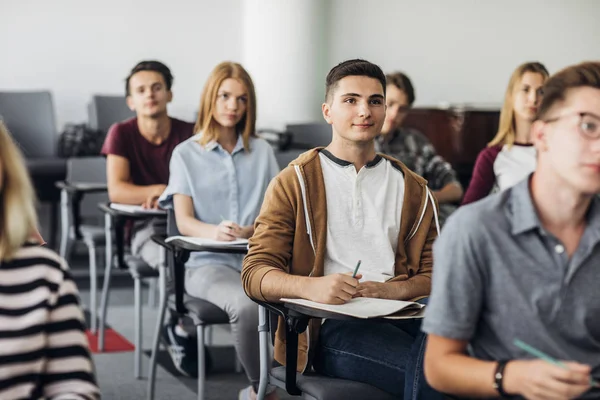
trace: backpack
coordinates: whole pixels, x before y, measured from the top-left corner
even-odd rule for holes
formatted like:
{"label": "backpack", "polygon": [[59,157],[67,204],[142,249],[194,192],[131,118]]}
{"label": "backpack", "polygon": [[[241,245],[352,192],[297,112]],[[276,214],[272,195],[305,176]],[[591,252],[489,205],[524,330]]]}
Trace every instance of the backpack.
{"label": "backpack", "polygon": [[106,134],[99,130],[95,130],[84,124],[67,124],[64,130],[60,135],[58,149],[59,156],[65,158],[74,157],[99,156],[105,139]]}

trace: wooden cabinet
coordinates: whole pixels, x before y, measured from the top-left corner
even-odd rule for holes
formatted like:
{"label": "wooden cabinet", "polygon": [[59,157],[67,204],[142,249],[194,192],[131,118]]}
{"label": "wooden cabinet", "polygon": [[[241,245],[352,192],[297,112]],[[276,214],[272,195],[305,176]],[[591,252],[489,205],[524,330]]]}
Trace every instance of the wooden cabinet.
{"label": "wooden cabinet", "polygon": [[415,108],[410,111],[403,125],[407,127],[412,127],[417,129],[429,138],[438,153],[453,166],[462,185],[466,189],[470,180],[474,164],[478,154],[496,134],[498,128],[499,110],[470,107],[449,107],[448,109],[434,108]]}

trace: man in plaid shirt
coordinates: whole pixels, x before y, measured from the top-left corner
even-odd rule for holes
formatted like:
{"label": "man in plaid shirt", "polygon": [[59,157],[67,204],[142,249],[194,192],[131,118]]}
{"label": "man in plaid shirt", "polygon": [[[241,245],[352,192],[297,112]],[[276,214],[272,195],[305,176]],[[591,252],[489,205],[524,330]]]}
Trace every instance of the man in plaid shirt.
{"label": "man in plaid shirt", "polygon": [[426,179],[429,187],[438,201],[440,208],[440,224],[457,208],[463,194],[463,190],[451,165],[438,155],[430,141],[421,133],[415,129],[400,127],[415,99],[414,90],[410,80],[404,73],[398,72],[386,76],[387,83],[386,94],[386,101],[387,107],[386,118],[381,135],[376,142],[376,150],[400,160],[410,169]]}

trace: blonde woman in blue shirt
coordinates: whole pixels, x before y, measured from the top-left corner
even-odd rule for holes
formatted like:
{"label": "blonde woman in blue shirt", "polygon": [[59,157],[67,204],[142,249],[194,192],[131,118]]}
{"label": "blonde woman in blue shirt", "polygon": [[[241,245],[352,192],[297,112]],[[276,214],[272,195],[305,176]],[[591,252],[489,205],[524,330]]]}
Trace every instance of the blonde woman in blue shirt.
{"label": "blonde woman in blue shirt", "polygon": [[[280,171],[270,144],[255,136],[256,100],[254,86],[249,75],[239,63],[225,62],[215,66],[204,88],[194,136],[176,147],[171,158],[169,183],[160,200],[161,207],[173,207],[179,232],[184,235],[227,241],[252,237],[254,221],[258,215],[268,183]],[[229,315],[235,348],[251,385],[240,392],[240,399],[254,399],[259,380],[258,321],[258,307],[245,294],[241,285],[240,274],[243,256],[234,254],[198,252],[192,254],[187,264],[185,284],[187,294],[204,299],[220,307]],[[180,325],[165,326],[164,335],[169,344],[173,360],[180,371],[188,375],[197,375],[196,342],[194,338],[188,338]],[[276,393],[271,393],[266,399],[276,399]]]}

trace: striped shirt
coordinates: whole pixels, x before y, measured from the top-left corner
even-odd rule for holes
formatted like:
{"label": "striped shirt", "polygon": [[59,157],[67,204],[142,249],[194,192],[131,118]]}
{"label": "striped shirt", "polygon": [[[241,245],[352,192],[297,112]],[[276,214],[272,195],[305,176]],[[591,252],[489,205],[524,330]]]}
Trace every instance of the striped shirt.
{"label": "striped shirt", "polygon": [[0,261],[0,399],[37,399],[46,398],[56,400],[100,399],[99,389],[96,384],[94,367],[90,355],[77,290],[64,260],[50,250],[36,246],[26,246],[19,250],[11,261]]}

